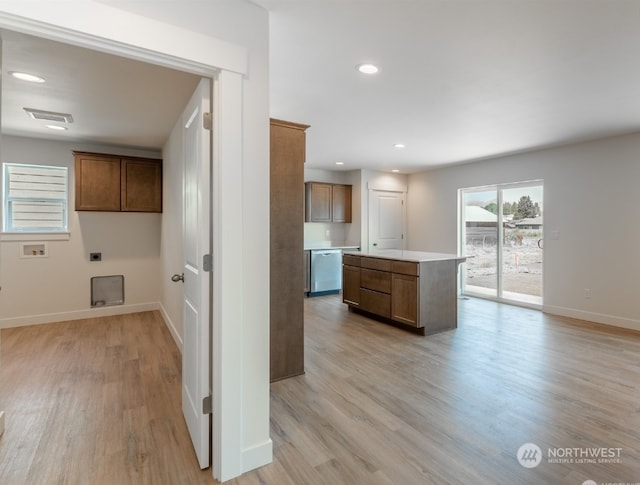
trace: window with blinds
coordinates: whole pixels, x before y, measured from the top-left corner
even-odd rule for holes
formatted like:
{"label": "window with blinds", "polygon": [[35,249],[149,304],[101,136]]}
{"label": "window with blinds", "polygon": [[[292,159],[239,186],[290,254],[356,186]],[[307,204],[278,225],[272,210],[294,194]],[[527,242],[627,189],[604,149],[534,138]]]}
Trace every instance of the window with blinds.
{"label": "window with blinds", "polygon": [[4,232],[67,232],[67,215],[68,171],[66,167],[46,166],[4,163]]}

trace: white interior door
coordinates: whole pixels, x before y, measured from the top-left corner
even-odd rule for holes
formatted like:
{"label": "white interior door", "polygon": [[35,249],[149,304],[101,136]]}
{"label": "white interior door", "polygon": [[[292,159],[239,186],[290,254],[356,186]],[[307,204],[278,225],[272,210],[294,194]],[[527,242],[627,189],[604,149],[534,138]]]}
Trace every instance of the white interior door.
{"label": "white interior door", "polygon": [[184,177],[183,181],[184,203],[183,236],[184,260],[184,327],[182,369],[182,409],[201,468],[207,468],[210,463],[210,411],[203,409],[205,400],[209,400],[211,391],[210,376],[210,333],[211,321],[210,296],[211,274],[204,266],[204,258],[211,253],[211,212],[210,208],[211,172],[211,132],[204,128],[203,120],[204,114],[210,112],[210,80],[202,78],[183,114],[184,128]]}
{"label": "white interior door", "polygon": [[369,250],[384,249],[404,249],[404,244],[405,211],[404,206],[404,192],[399,192],[375,190],[370,190],[369,201]]}

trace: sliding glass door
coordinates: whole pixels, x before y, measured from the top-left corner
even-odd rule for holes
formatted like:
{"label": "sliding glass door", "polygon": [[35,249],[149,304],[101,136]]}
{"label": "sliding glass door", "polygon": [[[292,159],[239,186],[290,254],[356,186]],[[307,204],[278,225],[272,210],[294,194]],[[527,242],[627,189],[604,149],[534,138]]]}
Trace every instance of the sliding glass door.
{"label": "sliding glass door", "polygon": [[543,228],[543,185],[541,181],[500,185],[464,189],[460,190],[460,252],[469,259],[462,266],[462,292],[466,294],[538,306],[542,304]]}
{"label": "sliding glass door", "polygon": [[467,262],[462,267],[464,276],[462,289],[472,293],[492,297],[498,297],[498,240],[499,236],[498,231],[497,197],[495,187],[471,189],[462,191],[462,231],[464,244],[460,253],[468,257]]}
{"label": "sliding glass door", "polygon": [[541,305],[542,301],[543,229],[542,204],[543,188],[541,183],[517,187],[499,188],[502,209],[503,225],[501,268],[501,296],[506,299]]}

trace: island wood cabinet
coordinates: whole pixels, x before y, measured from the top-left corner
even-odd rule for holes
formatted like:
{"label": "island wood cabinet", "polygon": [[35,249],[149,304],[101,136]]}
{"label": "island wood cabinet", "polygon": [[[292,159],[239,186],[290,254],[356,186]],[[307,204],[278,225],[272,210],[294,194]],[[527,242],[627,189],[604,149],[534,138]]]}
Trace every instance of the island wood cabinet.
{"label": "island wood cabinet", "polygon": [[420,326],[418,310],[419,306],[418,298],[419,292],[419,280],[417,276],[395,273],[391,273],[391,318],[396,321],[417,327]]}
{"label": "island wood cabinet", "polygon": [[124,157],[112,155],[81,152],[74,152],[75,164],[75,210],[80,211],[150,212],[162,212],[162,160],[134,157]]}
{"label": "island wood cabinet", "polygon": [[350,185],[325,183],[321,182],[305,182],[305,222],[335,222],[352,223],[352,186]]}
{"label": "island wood cabinet", "polygon": [[301,289],[305,282],[304,268],[306,255],[304,251],[303,232],[303,220],[305,141],[307,125],[272,119],[270,125],[270,380],[275,381],[304,373],[304,330],[303,325],[304,295]]}
{"label": "island wood cabinet", "polygon": [[457,287],[456,278],[458,261],[454,260],[422,261],[404,261],[381,258],[344,254],[343,259],[343,301],[352,308],[389,321],[418,329],[425,335],[457,327]]}
{"label": "island wood cabinet", "polygon": [[343,286],[342,290],[343,294],[343,302],[355,307],[360,305],[360,256],[343,255]]}

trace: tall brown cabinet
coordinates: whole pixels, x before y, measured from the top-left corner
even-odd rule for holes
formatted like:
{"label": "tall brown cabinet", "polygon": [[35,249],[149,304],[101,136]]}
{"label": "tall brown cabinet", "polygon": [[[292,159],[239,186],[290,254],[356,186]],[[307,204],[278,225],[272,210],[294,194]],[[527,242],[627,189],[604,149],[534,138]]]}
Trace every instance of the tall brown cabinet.
{"label": "tall brown cabinet", "polygon": [[305,133],[309,125],[271,119],[270,128],[270,380],[275,381],[304,373],[303,287],[304,283],[303,253],[304,189]]}

